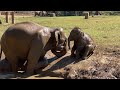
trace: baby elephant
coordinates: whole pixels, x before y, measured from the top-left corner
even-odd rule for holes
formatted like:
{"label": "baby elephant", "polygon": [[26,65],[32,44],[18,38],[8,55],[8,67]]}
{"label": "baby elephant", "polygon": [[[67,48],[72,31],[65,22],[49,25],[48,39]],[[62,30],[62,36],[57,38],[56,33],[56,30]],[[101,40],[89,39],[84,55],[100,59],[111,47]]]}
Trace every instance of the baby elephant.
{"label": "baby elephant", "polygon": [[69,37],[68,38],[68,46],[70,50],[70,41],[74,41],[74,44],[71,51],[71,57],[76,57],[76,59],[82,59],[83,60],[88,58],[92,55],[95,48],[95,46],[91,37],[83,32],[81,31],[79,27],[77,27],[73,28],[73,29],[70,33]]}

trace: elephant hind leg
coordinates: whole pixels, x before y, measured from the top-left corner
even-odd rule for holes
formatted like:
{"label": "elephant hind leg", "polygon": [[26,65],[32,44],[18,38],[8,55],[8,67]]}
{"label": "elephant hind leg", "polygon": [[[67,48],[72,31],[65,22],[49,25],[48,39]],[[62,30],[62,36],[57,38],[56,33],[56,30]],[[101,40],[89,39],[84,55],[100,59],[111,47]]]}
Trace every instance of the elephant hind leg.
{"label": "elephant hind leg", "polygon": [[[11,67],[11,71],[17,73],[17,66],[18,58],[14,56],[11,55],[10,57],[6,57],[9,62]],[[12,57],[11,58],[11,56],[12,56]]]}
{"label": "elephant hind leg", "polygon": [[89,53],[87,57],[89,58],[94,52],[95,48],[95,46],[93,45],[91,45]]}
{"label": "elephant hind leg", "polygon": [[82,58],[82,59],[86,59],[90,57],[93,53],[93,49],[94,49],[93,45],[87,45],[84,50],[84,52]]}

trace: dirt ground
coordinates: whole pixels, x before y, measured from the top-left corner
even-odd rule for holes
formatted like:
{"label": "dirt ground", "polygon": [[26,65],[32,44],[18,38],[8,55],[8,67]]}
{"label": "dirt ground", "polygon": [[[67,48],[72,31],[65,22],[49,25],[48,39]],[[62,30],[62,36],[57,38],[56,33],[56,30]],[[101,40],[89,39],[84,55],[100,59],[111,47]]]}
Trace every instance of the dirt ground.
{"label": "dirt ground", "polygon": [[[70,51],[68,51],[68,53],[62,57],[60,58],[55,57],[49,50],[47,54],[46,53],[47,60],[48,58],[49,65],[47,66],[43,69],[38,70],[37,74],[36,75],[28,76],[23,75],[25,74],[18,73],[20,74],[16,74],[10,73],[0,74],[0,79],[119,79],[120,77],[120,47],[118,46],[111,46],[106,48],[100,47],[98,45],[98,48],[97,46],[93,55],[87,59],[82,61],[78,60],[73,59],[75,58],[70,58],[69,55],[70,55]],[[4,54],[2,54],[2,59],[4,58]]]}

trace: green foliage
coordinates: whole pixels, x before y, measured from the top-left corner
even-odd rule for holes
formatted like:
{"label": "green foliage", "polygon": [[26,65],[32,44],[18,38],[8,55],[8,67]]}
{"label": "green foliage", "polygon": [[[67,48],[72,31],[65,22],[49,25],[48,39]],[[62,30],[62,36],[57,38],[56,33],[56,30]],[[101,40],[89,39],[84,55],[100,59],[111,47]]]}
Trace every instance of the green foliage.
{"label": "green foliage", "polygon": [[[85,11],[56,11],[56,13],[59,12],[60,14],[60,16],[83,16]],[[98,11],[100,14],[105,15],[120,15],[120,11]],[[89,15],[95,15],[96,13],[96,11],[87,11],[91,14]]]}
{"label": "green foliage", "polygon": [[105,11],[104,10],[103,15],[120,15],[120,11]]}

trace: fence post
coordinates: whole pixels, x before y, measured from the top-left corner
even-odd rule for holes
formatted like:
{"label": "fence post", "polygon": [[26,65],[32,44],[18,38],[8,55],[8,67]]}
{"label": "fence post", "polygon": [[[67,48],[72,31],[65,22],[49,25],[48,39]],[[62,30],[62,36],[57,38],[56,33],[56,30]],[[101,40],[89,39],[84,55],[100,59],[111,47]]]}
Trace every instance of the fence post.
{"label": "fence post", "polygon": [[12,24],[14,24],[14,12],[11,12],[11,14]]}
{"label": "fence post", "polygon": [[8,23],[8,12],[5,12],[6,19],[6,23]]}
{"label": "fence post", "polygon": [[89,12],[85,12],[84,15],[85,13],[85,19],[88,19],[89,15]]}
{"label": "fence post", "polygon": [[0,19],[0,24],[2,24],[2,21]]}
{"label": "fence post", "polygon": [[[1,18],[0,20],[0,24],[2,24]],[[0,11],[0,15],[1,17],[1,13]]]}

